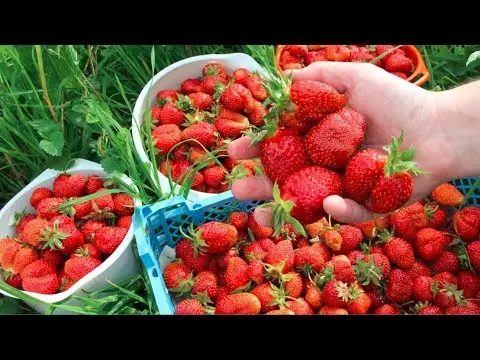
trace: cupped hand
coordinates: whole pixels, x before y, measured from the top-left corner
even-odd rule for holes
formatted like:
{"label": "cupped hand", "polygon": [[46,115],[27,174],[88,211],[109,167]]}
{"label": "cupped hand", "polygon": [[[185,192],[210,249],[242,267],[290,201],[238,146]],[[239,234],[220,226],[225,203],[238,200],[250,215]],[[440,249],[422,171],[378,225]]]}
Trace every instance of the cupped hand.
{"label": "cupped hand", "polygon": [[[435,97],[428,91],[387,72],[373,64],[332,62],[317,62],[303,69],[293,71],[293,82],[303,80],[317,80],[333,86],[337,91],[346,95],[349,101],[348,106],[362,113],[367,118],[367,130],[363,148],[375,148],[380,149],[391,141],[392,136],[399,137],[404,130],[404,144],[400,147],[403,151],[412,145],[416,150],[414,160],[419,168],[428,173],[420,176],[414,176],[414,192],[409,203],[425,197],[441,182],[448,181],[445,173],[454,161],[455,154],[445,141],[445,129],[435,122]],[[325,198],[323,205],[326,212],[339,222],[348,223],[365,221],[384,214],[374,214],[353,200],[334,195]],[[273,184],[266,176],[257,176],[238,180],[232,186],[233,195],[240,200],[271,200]],[[229,156],[236,160],[259,157],[259,144],[250,146],[250,138],[242,137],[232,142],[228,149]],[[255,215],[256,221],[265,226],[271,225],[271,214],[269,208],[256,208]]]}

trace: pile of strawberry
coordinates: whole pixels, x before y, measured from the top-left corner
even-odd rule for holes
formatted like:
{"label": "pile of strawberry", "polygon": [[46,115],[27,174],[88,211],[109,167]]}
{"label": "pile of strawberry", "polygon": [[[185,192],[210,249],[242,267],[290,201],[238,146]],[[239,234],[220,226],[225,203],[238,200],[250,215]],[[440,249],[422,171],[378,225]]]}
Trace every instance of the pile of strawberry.
{"label": "pile of strawberry", "polygon": [[[294,69],[300,69],[314,62],[321,61],[356,62],[370,62],[379,56],[392,49],[393,45],[290,45],[286,45],[281,55],[279,65],[281,70]],[[378,66],[395,75],[403,79],[407,79],[414,71],[414,65],[412,61],[400,47],[391,53],[373,63]]]}
{"label": "pile of strawberry", "polygon": [[3,270],[5,282],[16,288],[36,293],[49,294],[65,291],[82,278],[96,268],[117,249],[125,237],[131,225],[134,201],[129,195],[122,193],[107,194],[95,197],[91,200],[83,201],[56,209],[67,202],[107,190],[104,180],[97,176],[84,176],[80,174],[61,174],[55,178],[52,189],[41,187],[35,189],[31,194],[30,203],[37,213],[16,213],[16,236],[0,239],[0,266]]}
{"label": "pile of strawberry", "polygon": [[161,158],[159,169],[164,176],[170,176],[175,183],[182,184],[189,174],[193,176],[193,165],[201,163],[207,163],[201,170],[195,173],[191,188],[197,191],[211,193],[220,193],[228,190],[233,180],[253,175],[262,171],[258,161],[249,160],[235,161],[228,157],[226,147],[230,141],[239,137],[252,126],[264,126],[263,117],[267,111],[261,104],[268,97],[260,76],[242,68],[238,69],[229,77],[222,64],[215,62],[203,66],[201,77],[183,80],[180,90],[160,90],[156,97],[157,104],[150,110],[155,126],[151,134],[157,151]]}
{"label": "pile of strawberry", "polygon": [[176,260],[165,267],[163,276],[166,285],[176,302],[176,314],[190,315],[213,314],[295,314],[299,315],[318,314],[416,314],[420,315],[453,314],[480,314],[480,243],[480,208],[466,206],[460,209],[454,207],[464,203],[464,196],[451,184],[443,184],[436,189],[429,198],[412,204],[388,216],[357,224],[333,224],[325,218],[307,225],[308,237],[301,236],[286,224],[279,236],[274,236],[274,228],[261,226],[254,220],[253,213],[233,212],[226,223],[212,221],[191,229],[176,246]]}

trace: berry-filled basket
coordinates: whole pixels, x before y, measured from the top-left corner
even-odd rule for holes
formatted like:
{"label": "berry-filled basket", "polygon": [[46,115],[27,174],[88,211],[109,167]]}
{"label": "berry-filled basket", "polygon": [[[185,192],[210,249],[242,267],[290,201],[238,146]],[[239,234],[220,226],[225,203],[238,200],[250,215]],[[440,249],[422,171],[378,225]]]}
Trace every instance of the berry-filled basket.
{"label": "berry-filled basket", "polygon": [[[405,45],[400,48],[405,52],[406,57],[410,59],[414,69],[403,78],[408,81],[420,86],[426,83],[429,79],[430,75],[420,51],[413,45]],[[285,70],[282,61],[282,56],[286,50],[286,45],[276,45],[276,66],[281,71]],[[306,61],[303,60],[301,65],[302,67],[307,66],[316,61],[329,61],[322,56],[319,58],[315,59],[315,56],[311,56],[311,59]],[[378,55],[376,52],[367,59]],[[379,65],[383,67],[382,60],[380,60]],[[334,60],[337,61],[352,61],[350,60]],[[361,59],[362,55],[359,51],[359,56]],[[321,45],[312,45],[316,47]],[[362,62],[362,59],[357,60]]]}
{"label": "berry-filled basket", "polygon": [[[233,211],[243,211],[249,213],[256,207],[265,202],[261,201],[247,202],[236,200],[230,191],[200,201],[194,204],[187,203],[184,198],[180,196],[169,199],[151,206],[136,207],[133,221],[136,240],[139,254],[142,264],[146,268],[160,315],[175,315],[175,304],[179,302],[168,291],[163,274],[166,265],[170,263],[175,257],[175,245],[185,237],[182,233],[188,233],[188,228],[192,223],[196,226],[212,221],[225,222]],[[477,187],[474,192],[470,191],[478,178],[463,178],[451,182],[465,195],[469,195],[467,205],[480,207],[480,192]]]}
{"label": "berry-filled basket", "polygon": [[[67,306],[85,306],[79,301],[69,297],[74,296],[84,297],[87,292],[92,292],[109,286],[107,280],[115,283],[131,277],[139,272],[139,265],[133,247],[133,225],[126,224],[122,233],[123,238],[110,255],[102,254],[97,257],[104,258],[102,262],[75,282],[66,290],[53,293],[40,293],[29,291],[23,291],[28,295],[43,302],[43,303],[24,300],[39,313],[47,313],[50,307],[44,303],[54,304],[61,303]],[[31,204],[32,193],[37,189],[42,188],[52,189],[55,180],[61,173],[52,169],[47,169],[33,180],[4,206],[0,212],[0,239],[12,238],[17,237],[15,222],[16,214],[22,213],[33,214],[37,211]],[[79,174],[86,178],[92,176],[105,180],[108,176],[100,164],[82,159],[76,159],[74,165],[64,173],[71,175]],[[48,259],[41,254],[40,245],[34,249],[39,262]],[[130,186],[134,186],[132,181],[125,175],[120,179]],[[71,314],[63,309],[56,309],[54,314]],[[137,199],[133,199],[134,206],[140,206],[142,202]],[[93,253],[88,253],[90,247],[82,256],[94,256]],[[3,271],[0,271],[0,281],[4,283]],[[8,293],[0,290],[1,293],[7,296],[13,296]],[[62,225],[55,224],[63,231]],[[44,220],[46,222],[51,226],[50,221]],[[84,244],[90,244],[86,239]],[[59,288],[66,285],[62,283]],[[69,255],[64,255],[66,260]],[[73,253],[69,256],[73,256],[77,253]]]}

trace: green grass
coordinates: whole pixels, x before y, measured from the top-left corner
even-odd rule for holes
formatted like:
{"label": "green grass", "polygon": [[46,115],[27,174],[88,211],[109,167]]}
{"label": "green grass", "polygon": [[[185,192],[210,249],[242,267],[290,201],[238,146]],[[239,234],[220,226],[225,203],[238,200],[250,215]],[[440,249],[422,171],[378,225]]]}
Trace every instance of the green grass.
{"label": "green grass", "polygon": [[[169,197],[159,189],[158,180],[149,176],[150,169],[141,163],[139,156],[135,151],[130,131],[132,109],[139,93],[153,75],[169,65],[187,57],[205,54],[243,52],[253,56],[263,66],[274,68],[274,46],[227,45],[166,45],[146,46],[86,46],[0,46],[0,206],[8,201],[27,184],[47,167],[64,169],[71,158],[78,157],[100,162],[115,178],[117,173],[125,173],[132,178],[139,189],[139,196],[144,203],[150,203]],[[419,45],[431,74],[430,81],[423,87],[434,91],[445,90],[478,78],[480,74],[480,58],[465,66],[471,54],[480,51],[480,45]],[[112,296],[122,297],[126,308],[114,308],[113,313],[133,312],[135,300],[125,298],[126,293],[118,290],[106,293],[105,298],[112,300]],[[0,312],[21,313],[27,311],[13,301],[0,297]],[[143,277],[127,285],[132,289],[147,289]],[[92,313],[112,310],[107,302],[91,309]],[[150,306],[137,308],[139,312],[152,311]]]}

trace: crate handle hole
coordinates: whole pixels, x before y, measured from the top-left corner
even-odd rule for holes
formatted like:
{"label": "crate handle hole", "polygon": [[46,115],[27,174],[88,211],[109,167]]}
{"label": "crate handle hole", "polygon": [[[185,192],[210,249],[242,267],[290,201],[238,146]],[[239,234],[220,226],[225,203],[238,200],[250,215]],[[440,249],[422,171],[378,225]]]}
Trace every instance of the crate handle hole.
{"label": "crate handle hole", "polygon": [[153,269],[152,274],[153,277],[158,277],[158,274],[157,269]]}
{"label": "crate handle hole", "polygon": [[201,204],[194,204],[193,207],[193,209],[197,209],[201,207]]}

